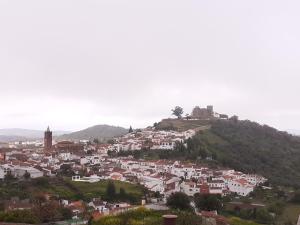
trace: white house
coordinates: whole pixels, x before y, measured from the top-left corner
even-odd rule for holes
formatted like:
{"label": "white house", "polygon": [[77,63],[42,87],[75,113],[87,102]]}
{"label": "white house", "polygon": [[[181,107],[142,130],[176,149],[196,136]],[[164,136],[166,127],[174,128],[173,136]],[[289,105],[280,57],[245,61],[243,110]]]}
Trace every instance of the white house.
{"label": "white house", "polygon": [[239,179],[235,180],[232,180],[228,182],[228,188],[230,192],[233,192],[241,196],[246,196],[254,190],[254,186],[249,184],[246,179]]}

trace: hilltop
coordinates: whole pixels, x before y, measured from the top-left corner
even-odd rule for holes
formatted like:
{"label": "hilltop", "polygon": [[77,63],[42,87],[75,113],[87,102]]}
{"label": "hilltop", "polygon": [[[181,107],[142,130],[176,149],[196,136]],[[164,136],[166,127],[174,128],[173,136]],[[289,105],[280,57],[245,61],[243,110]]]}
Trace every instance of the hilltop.
{"label": "hilltop", "polygon": [[89,140],[98,139],[99,141],[103,141],[116,137],[121,136],[129,132],[128,131],[128,130],[124,128],[115,126],[105,125],[96,125],[79,131],[68,134],[63,135],[57,138],[59,140],[84,140],[82,139]]}
{"label": "hilltop", "polygon": [[289,134],[275,129],[266,125],[262,125],[248,120],[223,119],[201,120],[171,119],[167,119],[155,124],[156,129],[168,129],[180,131],[190,129],[194,129],[198,130],[197,134],[191,139],[187,141],[187,147],[181,146],[174,150],[145,151],[140,153],[140,157],[151,157],[164,159],[195,160],[200,160],[202,163],[208,157],[208,161],[247,173],[253,173],[260,174],[268,178],[274,184],[289,186],[300,187],[300,137]]}
{"label": "hilltop", "polygon": [[155,128],[158,130],[166,130],[185,131],[191,129],[197,129],[195,130],[205,129],[209,129],[211,125],[211,121],[209,120],[195,120],[177,119],[172,119],[168,118],[170,119],[164,119],[160,122],[155,125]]}

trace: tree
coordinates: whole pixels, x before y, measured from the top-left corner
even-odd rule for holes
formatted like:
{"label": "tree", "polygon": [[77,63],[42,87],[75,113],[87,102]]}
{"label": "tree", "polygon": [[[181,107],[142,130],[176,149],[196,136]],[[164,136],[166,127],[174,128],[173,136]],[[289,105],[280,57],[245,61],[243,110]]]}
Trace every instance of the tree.
{"label": "tree", "polygon": [[180,192],[176,192],[176,193],[171,194],[169,198],[167,200],[167,206],[168,206],[173,209],[184,210],[189,210],[191,209],[190,200],[188,196],[184,193]]}
{"label": "tree", "polygon": [[121,187],[120,190],[120,196],[122,199],[126,198],[127,194],[124,188]]}
{"label": "tree", "polygon": [[64,220],[67,220],[72,219],[72,214],[73,216],[71,209],[62,207],[60,209],[60,213],[61,213]]}
{"label": "tree", "polygon": [[95,138],[94,138],[93,142],[96,144],[99,144],[99,139]]}
{"label": "tree", "polygon": [[178,117],[178,119],[182,118],[183,110],[183,108],[179,106],[177,106],[173,109],[172,110],[172,115],[176,115],[174,116]]}
{"label": "tree", "polygon": [[64,176],[73,176],[74,174],[74,170],[73,172],[72,168],[70,164],[62,164],[60,168],[60,174]]}
{"label": "tree", "polygon": [[9,182],[15,179],[11,172],[12,171],[8,171],[4,177],[4,181],[7,182]]}
{"label": "tree", "polygon": [[52,222],[61,220],[63,217],[61,211],[60,211],[61,209],[58,203],[58,202],[53,201],[49,201],[42,204],[37,204],[33,209],[34,214],[38,216],[40,220],[41,221],[46,223],[47,222]]}
{"label": "tree", "polygon": [[115,185],[112,181],[109,181],[107,186],[106,189],[106,194],[109,199],[113,199],[114,198],[116,194],[116,190]]}
{"label": "tree", "polygon": [[131,125],[128,132],[128,133],[132,133],[133,131],[133,129]]}
{"label": "tree", "polygon": [[194,199],[196,207],[200,210],[208,211],[219,210],[222,208],[221,196],[217,195],[205,194],[201,194],[197,193],[196,195],[195,193]]}
{"label": "tree", "polygon": [[31,176],[29,172],[28,173],[27,169],[23,176],[25,180],[31,179],[30,178]]}

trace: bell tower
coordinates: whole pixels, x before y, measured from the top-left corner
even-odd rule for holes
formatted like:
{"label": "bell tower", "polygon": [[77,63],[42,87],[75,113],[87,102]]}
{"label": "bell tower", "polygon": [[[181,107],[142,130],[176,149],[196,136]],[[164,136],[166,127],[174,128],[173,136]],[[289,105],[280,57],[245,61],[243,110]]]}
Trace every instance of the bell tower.
{"label": "bell tower", "polygon": [[44,134],[44,150],[48,151],[52,149],[52,131],[50,131],[49,125],[48,127]]}

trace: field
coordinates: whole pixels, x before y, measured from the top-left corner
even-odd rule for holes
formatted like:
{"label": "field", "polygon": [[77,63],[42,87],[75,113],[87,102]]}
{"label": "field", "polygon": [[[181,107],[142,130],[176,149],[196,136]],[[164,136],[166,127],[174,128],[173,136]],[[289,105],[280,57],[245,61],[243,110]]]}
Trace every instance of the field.
{"label": "field", "polygon": [[[65,199],[73,200],[77,200],[81,199],[89,201],[93,198],[98,197],[107,198],[110,196],[106,196],[106,188],[109,182],[106,180],[95,183],[91,183],[75,182],[71,181],[70,178],[46,178],[44,177],[27,181],[4,183],[0,183],[0,199],[9,199],[12,197],[20,197],[21,199],[28,198],[34,198],[35,195],[39,193],[48,193],[54,196]],[[116,189],[116,193],[117,195],[122,187],[126,193],[125,199],[135,203],[139,203],[143,195],[144,188],[141,186],[119,181],[114,181]]]}

